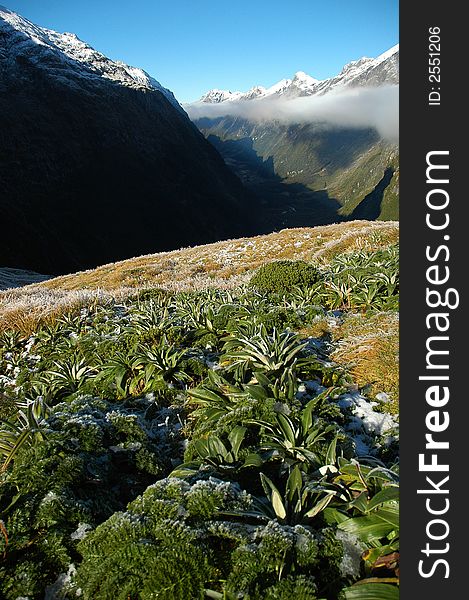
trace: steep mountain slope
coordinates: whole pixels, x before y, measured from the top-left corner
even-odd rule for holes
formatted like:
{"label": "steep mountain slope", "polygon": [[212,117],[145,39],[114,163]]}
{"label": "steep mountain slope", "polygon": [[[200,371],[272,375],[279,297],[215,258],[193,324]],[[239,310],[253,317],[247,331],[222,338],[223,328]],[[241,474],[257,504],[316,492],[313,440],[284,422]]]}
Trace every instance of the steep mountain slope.
{"label": "steep mountain slope", "polygon": [[[352,215],[358,218],[396,219],[398,215],[398,149],[395,142],[383,139],[374,127],[337,124],[331,125],[318,118],[303,119],[301,125],[274,118],[275,108],[288,111],[292,100],[308,98],[340,98],[340,93],[386,86],[397,86],[399,81],[399,46],[395,46],[375,59],[365,57],[347,64],[336,77],[320,81],[302,72],[297,72],[292,79],[285,79],[268,88],[257,86],[245,93],[222,90],[210,90],[198,102],[186,107],[198,127],[223,155],[225,160],[250,189],[260,195],[274,221],[282,214],[282,226],[314,225]],[[266,175],[270,175],[270,181],[266,184]],[[363,203],[358,213],[353,213]]]}
{"label": "steep mountain slope", "polygon": [[0,268],[0,291],[2,290],[19,287],[47,280],[48,276],[30,271],[11,268],[5,267],[7,268]]}
{"label": "steep mountain slope", "polygon": [[241,183],[224,164],[223,160],[192,123],[169,91],[143,71],[108,59],[71,34],[61,34],[38,27],[7,9],[0,8],[0,209],[2,216],[0,266],[31,269],[46,273],[62,273],[140,254],[253,233],[252,198],[248,202]]}

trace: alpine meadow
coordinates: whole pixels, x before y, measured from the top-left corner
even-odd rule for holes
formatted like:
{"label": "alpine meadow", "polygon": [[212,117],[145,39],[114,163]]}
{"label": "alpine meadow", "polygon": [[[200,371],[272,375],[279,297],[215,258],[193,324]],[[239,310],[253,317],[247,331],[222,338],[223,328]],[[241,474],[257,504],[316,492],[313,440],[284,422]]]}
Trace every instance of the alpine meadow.
{"label": "alpine meadow", "polygon": [[[399,45],[365,58],[347,50],[349,61],[338,73],[319,79],[300,71],[271,85],[263,74],[247,92],[220,89],[218,80],[196,100],[184,101],[144,70],[109,57],[74,35],[41,26],[16,12],[0,6],[0,206],[3,226],[0,247],[0,597],[9,600],[397,600],[399,596],[399,160],[398,129]],[[56,14],[83,32],[86,24],[65,2]],[[198,35],[193,60],[180,65],[181,75],[196,67],[205,42]],[[135,3],[141,21],[156,19],[145,1]],[[183,19],[182,7],[152,7]],[[232,72],[234,90],[244,85]],[[110,23],[106,36],[118,35]]]}

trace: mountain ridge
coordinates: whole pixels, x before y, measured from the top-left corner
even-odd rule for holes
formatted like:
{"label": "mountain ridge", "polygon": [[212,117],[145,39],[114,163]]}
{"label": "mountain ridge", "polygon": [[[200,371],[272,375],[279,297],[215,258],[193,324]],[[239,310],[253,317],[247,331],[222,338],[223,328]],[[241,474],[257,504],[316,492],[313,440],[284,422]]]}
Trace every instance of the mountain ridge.
{"label": "mountain ridge", "polygon": [[322,95],[335,91],[340,91],[348,87],[353,87],[367,81],[372,85],[376,85],[376,75],[375,70],[383,67],[383,63],[387,64],[386,84],[398,84],[399,74],[396,68],[399,57],[399,44],[397,44],[375,58],[364,57],[346,64],[338,75],[322,80],[318,80],[302,71],[297,71],[291,79],[283,79],[269,87],[257,85],[245,92],[238,91],[234,92],[215,88],[207,92],[196,102],[187,104],[208,103],[216,103],[238,101],[243,101],[276,97],[298,97]]}
{"label": "mountain ridge", "polygon": [[[154,78],[142,69],[127,64],[121,61],[112,60],[83,41],[74,33],[67,32],[61,33],[36,25],[27,19],[5,7],[0,5],[0,28],[6,29],[6,25],[17,32],[25,36],[24,44],[30,43],[43,46],[51,52],[59,56],[58,49],[62,52],[64,56],[72,60],[74,67],[81,66],[83,76],[88,77],[99,76],[136,89],[143,88],[157,90],[164,94],[167,99],[177,108],[182,108],[171,91],[163,86]],[[21,48],[23,53],[25,48]]]}
{"label": "mountain ridge", "polygon": [[53,274],[65,273],[153,251],[168,250],[183,245],[204,243],[256,232],[253,204],[238,178],[227,168],[221,156],[205,139],[181,107],[177,105],[142,71],[111,61],[70,34],[57,34],[39,27],[12,12],[1,10],[0,16],[0,187],[3,191],[0,201],[3,225],[0,266]]}
{"label": "mountain ridge", "polygon": [[[219,150],[226,162],[253,193],[258,194],[266,207],[275,206],[282,216],[282,227],[298,227],[300,215],[309,226],[358,215],[362,218],[397,219],[399,180],[398,147],[396,140],[399,69],[399,44],[375,58],[363,57],[344,66],[338,75],[322,81],[318,81],[299,71],[293,79],[282,80],[270,88],[255,87],[247,93],[216,90],[205,94],[200,101],[184,106],[205,137]],[[347,117],[340,123],[334,121],[337,108]],[[356,113],[361,120],[359,126],[354,120]]]}

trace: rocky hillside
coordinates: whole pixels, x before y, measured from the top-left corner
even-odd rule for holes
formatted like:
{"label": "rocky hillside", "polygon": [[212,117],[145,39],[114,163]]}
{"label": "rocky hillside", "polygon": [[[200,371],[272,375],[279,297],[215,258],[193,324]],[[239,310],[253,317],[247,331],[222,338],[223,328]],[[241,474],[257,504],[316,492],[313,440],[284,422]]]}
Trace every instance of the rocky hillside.
{"label": "rocky hillside", "polygon": [[69,33],[61,34],[37,26],[6,9],[0,8],[0,175],[2,227],[0,266],[27,269],[49,274],[69,272],[144,253],[254,233],[252,199],[248,203],[241,183],[226,166],[216,150],[203,137],[178,104],[171,93],[143,71],[109,59]]}

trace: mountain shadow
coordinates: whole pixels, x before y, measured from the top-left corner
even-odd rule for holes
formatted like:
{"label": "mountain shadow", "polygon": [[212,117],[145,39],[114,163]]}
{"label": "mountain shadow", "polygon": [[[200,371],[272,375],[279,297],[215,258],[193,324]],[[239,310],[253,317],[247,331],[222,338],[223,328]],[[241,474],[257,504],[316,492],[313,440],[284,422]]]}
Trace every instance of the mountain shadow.
{"label": "mountain shadow", "polygon": [[336,199],[329,197],[327,190],[313,190],[301,183],[289,183],[275,172],[273,155],[263,159],[256,151],[253,146],[253,140],[249,137],[224,140],[215,135],[210,135],[206,138],[222,155],[227,165],[239,177],[246,187],[260,202],[261,210],[260,218],[262,233],[277,229],[295,227],[308,227],[333,223],[348,220],[337,213],[341,205]]}
{"label": "mountain shadow", "polygon": [[394,173],[394,169],[390,167],[386,169],[382,178],[372,191],[360,202],[349,216],[350,220],[376,220],[381,213],[381,209],[385,191],[390,183]]}
{"label": "mountain shadow", "polygon": [[0,30],[0,217],[2,225],[0,248],[0,266],[25,269],[52,274],[62,274],[144,254],[255,234],[259,229],[256,220],[259,209],[242,184],[183,111],[176,108],[159,90],[122,85],[87,68],[58,49],[35,43],[25,34],[6,23]]}
{"label": "mountain shadow", "polygon": [[380,144],[380,137],[374,128],[330,127],[324,123],[286,124],[275,122],[254,122],[242,117],[225,116],[217,118],[201,118],[194,121],[197,126],[207,138],[213,135],[225,141],[230,140],[238,142],[244,139],[252,141],[253,148],[262,158],[273,156],[276,174],[283,178],[292,179],[314,189],[330,188],[336,178],[351,168],[373,148]]}

